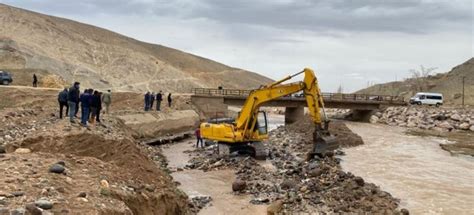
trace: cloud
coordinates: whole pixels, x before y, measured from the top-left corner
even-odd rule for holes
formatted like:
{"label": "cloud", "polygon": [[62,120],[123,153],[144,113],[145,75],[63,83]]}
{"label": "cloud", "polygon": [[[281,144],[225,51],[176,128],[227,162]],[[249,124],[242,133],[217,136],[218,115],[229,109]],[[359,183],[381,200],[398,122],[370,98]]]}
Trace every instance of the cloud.
{"label": "cloud", "polygon": [[0,2],[35,11],[68,18],[109,29],[143,41],[165,45],[215,60],[233,66],[257,72],[272,78],[277,79],[298,71],[305,67],[314,67],[320,81],[323,91],[335,91],[341,83],[347,93],[366,86],[367,81],[383,82],[397,80],[408,77],[410,69],[417,68],[421,64],[428,67],[439,67],[438,71],[446,72],[454,66],[472,57],[473,40],[472,1],[468,0],[313,0],[235,0],[231,1],[215,0],[92,0],[70,1],[51,0],[0,0]]}
{"label": "cloud", "polygon": [[[45,0],[40,1],[32,0],[19,1],[9,0],[0,0],[4,2],[50,13],[54,13],[83,15],[104,14],[178,17],[182,19],[196,19],[203,18],[229,25],[233,24],[259,26],[286,29],[304,30],[316,32],[345,32],[349,31],[362,32],[370,31],[375,32],[383,31],[411,33],[424,33],[442,30],[449,28],[463,28],[472,22],[471,0],[455,0],[451,1],[441,0],[359,0],[355,1],[337,0],[281,0],[277,1],[257,0],[236,0],[232,1],[212,0],[90,0],[73,1]],[[438,29],[441,25],[444,29]]]}

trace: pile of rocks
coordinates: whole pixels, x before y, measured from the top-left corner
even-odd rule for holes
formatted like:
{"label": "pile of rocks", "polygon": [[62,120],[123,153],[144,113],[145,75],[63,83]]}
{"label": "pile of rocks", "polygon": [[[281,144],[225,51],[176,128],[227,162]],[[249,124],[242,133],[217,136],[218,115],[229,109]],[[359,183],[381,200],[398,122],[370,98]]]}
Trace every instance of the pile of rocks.
{"label": "pile of rocks", "polygon": [[55,120],[51,117],[48,117],[37,119],[38,115],[44,112],[44,108],[31,109],[19,108],[13,109],[15,110],[6,111],[0,116],[2,125],[0,128],[0,145],[3,145],[18,139],[23,138],[27,136],[32,132],[45,131],[46,125],[50,124]]}
{"label": "pile of rocks", "polygon": [[210,171],[224,169],[233,168],[237,166],[242,163],[253,161],[255,161],[248,156],[240,156],[237,154],[232,154],[228,156],[219,156],[215,151],[215,144],[206,148],[205,150],[201,149],[197,149],[188,152],[192,158],[188,162],[188,164],[184,167],[187,169],[196,169],[206,171]]}
{"label": "pile of rocks", "polygon": [[195,208],[195,212],[197,212],[203,208],[211,204],[212,198],[213,197],[200,195],[198,196],[191,196],[189,197],[191,200],[192,205],[191,206],[190,204],[191,208]]}
{"label": "pile of rocks", "polygon": [[[279,200],[283,202],[282,209],[284,213],[295,213],[334,212],[367,213],[400,213],[397,209],[399,201],[386,192],[382,191],[378,186],[370,183],[365,183],[363,179],[352,174],[343,171],[339,165],[340,159],[334,156],[322,158],[315,158],[308,161],[299,156],[295,156],[296,153],[290,147],[284,146],[287,144],[285,139],[277,138],[279,139],[272,138],[272,142],[269,159],[274,168],[266,168],[258,164],[252,159],[248,159],[240,163],[237,167],[237,178],[241,181],[246,181],[245,189],[239,192],[252,194],[254,197],[251,202],[255,204],[260,204],[270,202],[275,202]],[[296,137],[298,134],[290,133],[286,133],[283,129],[279,129],[276,133],[285,133],[288,138]],[[292,144],[299,144],[297,141]]]}
{"label": "pile of rocks", "polygon": [[469,131],[474,131],[474,114],[473,110],[464,110],[448,109],[424,107],[411,106],[409,107],[389,107],[382,111],[376,112],[370,119],[370,123],[383,123],[388,125],[429,130],[429,129],[441,131],[464,130]]}

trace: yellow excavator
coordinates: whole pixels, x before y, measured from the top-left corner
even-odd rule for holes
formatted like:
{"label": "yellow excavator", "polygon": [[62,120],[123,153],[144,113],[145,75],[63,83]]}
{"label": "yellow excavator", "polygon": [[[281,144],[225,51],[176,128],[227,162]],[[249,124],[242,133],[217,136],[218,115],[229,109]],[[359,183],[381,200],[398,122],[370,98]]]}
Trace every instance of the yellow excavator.
{"label": "yellow excavator", "polygon": [[[232,123],[201,123],[200,128],[202,138],[218,143],[218,148],[219,154],[227,154],[235,152],[246,152],[251,154],[257,159],[265,159],[268,153],[262,142],[268,139],[268,130],[266,113],[258,109],[267,102],[302,91],[307,103],[310,117],[314,123],[315,129],[313,136],[313,141],[314,145],[312,155],[323,155],[328,151],[335,150],[338,146],[335,137],[330,134],[328,130],[329,120],[328,122],[324,108],[323,98],[321,94],[317,79],[312,69],[306,68],[304,70],[293,75],[288,76],[280,80],[251,91],[246,100],[237,118]],[[303,81],[285,84],[282,83],[302,73],[305,75]],[[321,111],[322,110],[324,121],[322,120]]]}

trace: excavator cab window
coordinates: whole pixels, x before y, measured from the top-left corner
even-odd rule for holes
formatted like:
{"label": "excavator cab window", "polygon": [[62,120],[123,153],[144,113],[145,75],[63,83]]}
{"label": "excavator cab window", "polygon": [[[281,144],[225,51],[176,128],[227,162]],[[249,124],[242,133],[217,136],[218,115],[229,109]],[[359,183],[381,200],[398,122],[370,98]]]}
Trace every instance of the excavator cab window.
{"label": "excavator cab window", "polygon": [[266,112],[262,111],[259,111],[258,114],[257,123],[255,127],[258,129],[260,135],[261,134],[267,134],[268,132],[267,119]]}

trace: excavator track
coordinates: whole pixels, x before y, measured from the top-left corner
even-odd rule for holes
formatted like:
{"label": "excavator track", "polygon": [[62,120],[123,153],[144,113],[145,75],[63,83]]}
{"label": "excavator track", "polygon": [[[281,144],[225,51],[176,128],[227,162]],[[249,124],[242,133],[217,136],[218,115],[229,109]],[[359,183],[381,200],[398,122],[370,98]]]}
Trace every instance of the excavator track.
{"label": "excavator track", "polygon": [[255,159],[260,160],[264,160],[266,159],[268,155],[268,151],[263,142],[253,142],[251,145],[251,146],[254,150],[255,154],[254,155]]}
{"label": "excavator track", "polygon": [[227,156],[231,154],[232,153],[237,152],[240,154],[248,154],[254,157],[255,159],[260,160],[264,160],[266,159],[268,155],[268,151],[265,146],[262,142],[251,142],[253,143],[239,144],[218,143],[218,147],[217,151],[220,156]]}

